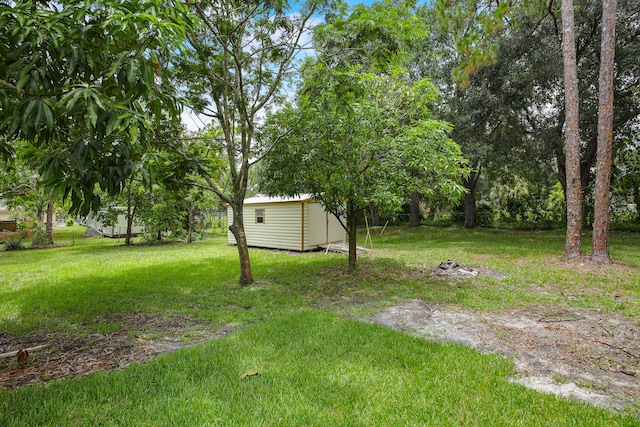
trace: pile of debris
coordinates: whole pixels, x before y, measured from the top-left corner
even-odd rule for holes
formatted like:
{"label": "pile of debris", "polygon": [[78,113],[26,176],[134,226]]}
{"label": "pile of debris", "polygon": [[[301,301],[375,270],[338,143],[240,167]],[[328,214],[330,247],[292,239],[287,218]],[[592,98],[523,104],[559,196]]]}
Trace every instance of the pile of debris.
{"label": "pile of debris", "polygon": [[434,273],[440,276],[444,276],[458,278],[475,277],[481,272],[471,267],[456,262],[452,260],[447,260],[434,269]]}

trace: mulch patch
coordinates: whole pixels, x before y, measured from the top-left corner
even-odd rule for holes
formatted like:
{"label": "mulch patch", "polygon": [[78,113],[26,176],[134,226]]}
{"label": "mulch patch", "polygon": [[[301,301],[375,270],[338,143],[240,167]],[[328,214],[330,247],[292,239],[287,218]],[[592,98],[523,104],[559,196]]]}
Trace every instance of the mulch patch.
{"label": "mulch patch", "polygon": [[177,316],[167,320],[159,316],[141,313],[120,316],[97,320],[96,323],[106,321],[119,323],[121,327],[115,332],[78,335],[70,334],[34,334],[23,336],[0,333],[0,353],[49,344],[49,348],[30,354],[25,366],[20,366],[16,357],[0,359],[0,389],[17,389],[28,385],[89,374],[98,371],[122,369],[132,364],[146,361],[160,354],[201,343],[214,338],[219,338],[234,331],[231,326],[213,332],[207,326],[187,316]]}

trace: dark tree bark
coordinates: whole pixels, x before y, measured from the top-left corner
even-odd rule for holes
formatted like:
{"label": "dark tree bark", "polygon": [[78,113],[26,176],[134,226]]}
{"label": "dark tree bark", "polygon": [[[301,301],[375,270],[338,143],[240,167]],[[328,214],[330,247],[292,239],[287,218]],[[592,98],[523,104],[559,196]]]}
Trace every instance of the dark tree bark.
{"label": "dark tree bark", "polygon": [[603,5],[601,59],[599,81],[598,138],[597,145],[597,158],[596,181],[594,196],[595,198],[592,249],[592,260],[611,264],[608,245],[610,220],[609,210],[610,202],[609,197],[610,193],[612,144],[613,134],[613,100],[615,41],[616,9],[616,0],[604,0]]}
{"label": "dark tree bark", "polygon": [[357,269],[357,225],[359,218],[358,218],[356,206],[347,201],[347,225],[346,229],[348,236],[349,249],[348,260],[348,269],[351,273]]}
{"label": "dark tree bark", "polygon": [[380,226],[380,216],[379,211],[377,206],[373,205],[370,206],[371,224],[373,226]]}
{"label": "dark tree bark", "polygon": [[573,0],[564,0],[561,5],[563,36],[563,52],[566,120],[565,141],[566,194],[567,206],[567,226],[565,250],[564,258],[569,259],[578,258],[581,254],[582,208],[582,192],[580,168],[579,104],[575,35]]}
{"label": "dark tree bark", "polygon": [[421,225],[420,206],[419,201],[420,203],[419,195],[417,192],[413,192],[410,196],[410,214],[409,223],[410,227],[416,227]]}
{"label": "dark tree bark", "polygon": [[467,191],[464,200],[464,216],[465,220],[464,227],[468,229],[474,228],[477,226],[476,215],[476,196],[475,192],[477,184],[481,174],[481,168],[477,159],[472,166],[473,169],[469,177],[464,180],[463,184]]}

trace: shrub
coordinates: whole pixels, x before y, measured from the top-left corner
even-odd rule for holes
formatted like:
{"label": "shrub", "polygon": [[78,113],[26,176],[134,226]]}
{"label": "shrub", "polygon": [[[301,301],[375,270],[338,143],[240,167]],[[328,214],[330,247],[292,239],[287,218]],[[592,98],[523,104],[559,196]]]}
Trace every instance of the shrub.
{"label": "shrub", "polygon": [[0,242],[1,250],[4,251],[20,250],[23,249],[22,243],[26,236],[26,232],[24,231],[15,233],[11,233],[4,235],[0,235]]}
{"label": "shrub", "polygon": [[485,202],[479,202],[476,207],[476,218],[477,226],[491,228],[495,226],[495,219],[497,210],[493,204]]}
{"label": "shrub", "polygon": [[34,229],[33,239],[32,244],[32,246],[36,247],[41,246],[47,246],[52,244],[53,243],[49,238],[47,234],[45,229],[39,227]]}

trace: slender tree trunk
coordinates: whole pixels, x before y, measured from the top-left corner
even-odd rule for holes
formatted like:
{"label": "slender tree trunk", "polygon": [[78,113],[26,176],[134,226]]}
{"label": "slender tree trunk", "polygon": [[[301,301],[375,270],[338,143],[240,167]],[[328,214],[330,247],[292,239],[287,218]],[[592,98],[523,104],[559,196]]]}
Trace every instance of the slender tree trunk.
{"label": "slender tree trunk", "polygon": [[44,218],[44,211],[41,205],[40,204],[37,208],[36,213],[36,224],[38,228],[41,228],[43,226]]}
{"label": "slender tree trunk", "polygon": [[413,192],[410,196],[410,202],[411,200],[410,209],[410,214],[409,223],[410,227],[417,227],[421,225],[420,206],[420,201],[418,192]]}
{"label": "slender tree trunk", "polygon": [[464,180],[463,185],[467,190],[464,200],[464,214],[465,222],[464,227],[468,229],[474,228],[477,226],[476,205],[476,196],[475,191],[481,172],[481,166],[478,168],[479,160],[476,160],[472,166],[473,170],[470,174],[469,177]]}
{"label": "slender tree trunk", "polygon": [[127,226],[125,236],[125,246],[132,246],[132,232],[133,216],[131,206],[131,194],[132,193],[128,192],[127,197],[127,216],[126,214],[127,222]]}
{"label": "slender tree trunk", "polygon": [[235,238],[238,250],[240,262],[240,285],[248,285],[254,282],[251,269],[248,245],[244,228],[243,213],[243,199],[241,199],[239,203],[232,203],[231,205],[233,213],[233,220],[232,224],[229,228]]}
{"label": "slender tree trunk", "polygon": [[609,233],[610,219],[609,208],[610,202],[609,198],[610,190],[613,129],[613,101],[615,42],[616,0],[603,0],[603,7],[601,53],[601,62],[599,78],[599,96],[598,129],[596,182],[594,196],[595,200],[592,248],[592,259],[600,262],[611,263],[609,252]]}
{"label": "slender tree trunk", "polygon": [[565,252],[565,259],[572,259],[581,256],[582,208],[582,194],[580,170],[579,104],[575,36],[573,0],[564,0],[561,7],[562,15],[563,41],[563,54],[565,89],[565,109],[566,113],[565,150],[567,217],[567,226]]}
{"label": "slender tree trunk", "polygon": [[357,269],[357,224],[358,220],[357,216],[357,212],[355,208],[351,203],[347,202],[347,231],[349,243],[349,248],[348,269],[351,273]]}
{"label": "slender tree trunk", "polygon": [[374,205],[370,205],[371,222],[371,226],[380,226],[380,217],[378,207]]}
{"label": "slender tree trunk", "polygon": [[53,193],[51,190],[48,195],[49,200],[47,205],[46,218],[46,230],[47,244],[52,246],[54,242],[53,237],[53,202],[52,197]]}
{"label": "slender tree trunk", "polygon": [[188,227],[187,239],[187,243],[192,243],[193,241],[193,235],[192,237],[193,231],[193,207],[191,203],[188,203],[187,207],[188,211],[188,222],[187,229]]}

